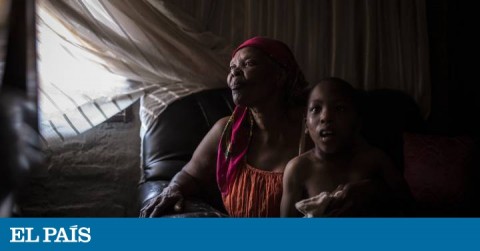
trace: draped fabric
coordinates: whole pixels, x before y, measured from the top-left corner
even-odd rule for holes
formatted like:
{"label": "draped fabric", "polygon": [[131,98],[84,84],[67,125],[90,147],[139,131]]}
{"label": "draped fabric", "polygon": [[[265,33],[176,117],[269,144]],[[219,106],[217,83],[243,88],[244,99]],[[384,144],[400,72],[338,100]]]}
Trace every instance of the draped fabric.
{"label": "draped fabric", "polygon": [[244,107],[236,106],[234,112],[230,117],[223,131],[218,147],[217,155],[216,176],[219,189],[222,195],[225,195],[229,193],[229,189],[235,178],[238,169],[244,164],[253,130],[253,118],[248,108]]}
{"label": "draped fabric", "polygon": [[[42,135],[54,135],[63,128],[75,135],[105,120],[109,115],[102,106],[109,106],[111,111],[122,109],[125,105],[141,95],[142,101],[140,113],[144,130],[148,128],[151,123],[168,104],[179,98],[202,89],[226,86],[225,81],[230,53],[233,48],[248,38],[259,35],[279,39],[289,45],[309,82],[316,82],[325,77],[334,76],[344,78],[354,86],[363,89],[392,88],[404,91],[414,97],[426,116],[430,109],[430,89],[425,0],[317,0],[146,0],[39,0],[39,7],[45,13],[39,15],[45,29],[50,29],[58,39],[60,47],[53,48],[40,55],[41,65],[57,65],[51,72],[66,72],[54,82],[41,77],[42,91],[40,99],[48,103],[57,97],[46,97],[55,92],[66,102],[55,102],[42,106],[42,110],[56,110],[56,116],[43,116],[42,125]],[[80,95],[79,87],[87,83],[91,92],[107,83],[93,75],[85,81],[60,67],[63,63],[56,56],[49,59],[47,55],[58,55],[62,50],[77,60],[88,62],[107,74],[116,90],[113,95],[93,94]],[[46,16],[58,22],[71,37],[67,37],[50,23]],[[75,130],[70,126],[78,124],[68,112],[60,112],[64,107],[73,112],[81,125]],[[72,79],[79,80],[76,88],[62,88],[65,81],[70,83]],[[40,47],[54,43],[44,37],[39,43]],[[76,70],[86,76],[89,71]]]}
{"label": "draped fabric", "polygon": [[130,105],[146,92],[143,92],[148,86],[128,82],[126,78],[111,73],[103,60],[90,53],[86,52],[81,47],[81,41],[77,39],[57,22],[40,8],[39,13],[39,22],[37,26],[39,31],[37,42],[38,48],[38,69],[40,73],[40,84],[39,89],[40,133],[46,146],[50,147],[58,145],[72,136],[77,135],[101,123]]}
{"label": "draped fabric", "polygon": [[141,117],[143,126],[147,128],[163,109],[174,100],[200,90],[224,86],[228,59],[231,49],[218,37],[202,29],[191,16],[177,10],[175,6],[163,1],[100,0],[96,1],[78,0],[39,0],[39,66],[41,81],[40,97],[42,114],[41,133],[47,144],[55,144],[80,133],[104,121],[142,96]]}
{"label": "draped fabric", "polygon": [[430,93],[429,56],[426,11],[426,4],[424,0],[294,0],[173,0],[181,9],[198,19],[201,24],[214,33],[225,38],[228,42],[235,46],[250,37],[259,35],[271,37],[283,41],[291,47],[303,72],[310,83],[316,82],[323,78],[333,76],[343,78],[356,87],[364,89],[391,88],[404,91],[412,96],[417,101],[425,116],[430,112]]}

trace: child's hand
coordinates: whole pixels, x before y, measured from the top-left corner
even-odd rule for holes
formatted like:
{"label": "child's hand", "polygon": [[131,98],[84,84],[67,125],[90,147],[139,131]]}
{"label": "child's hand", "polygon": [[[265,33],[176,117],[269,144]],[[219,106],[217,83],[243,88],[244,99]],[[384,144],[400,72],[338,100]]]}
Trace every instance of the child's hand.
{"label": "child's hand", "polygon": [[333,192],[323,192],[318,195],[301,201],[296,203],[296,208],[306,216],[304,217],[345,217],[364,216],[371,215],[374,210],[373,200],[377,194],[383,190],[375,181],[365,179],[357,182],[348,183],[344,185],[339,185]]}
{"label": "child's hand", "polygon": [[342,185],[332,192],[334,195],[324,213],[325,216],[341,217],[365,216],[371,214],[373,209],[372,201],[375,196],[381,189],[376,182],[369,180],[361,180],[361,181],[349,183],[343,186]]}

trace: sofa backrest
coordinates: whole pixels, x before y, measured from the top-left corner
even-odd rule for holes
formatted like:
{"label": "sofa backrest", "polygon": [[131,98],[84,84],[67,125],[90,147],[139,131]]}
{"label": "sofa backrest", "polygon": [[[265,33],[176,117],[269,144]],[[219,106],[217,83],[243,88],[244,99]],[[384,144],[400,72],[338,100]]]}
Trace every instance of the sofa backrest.
{"label": "sofa backrest", "polygon": [[170,180],[191,158],[194,151],[200,142],[213,125],[220,119],[231,114],[234,108],[230,90],[226,88],[220,89],[208,90],[196,93],[176,101],[168,106],[151,127],[146,131],[142,143],[143,181]]}
{"label": "sofa backrest", "polygon": [[421,114],[419,107],[412,97],[401,91],[389,89],[378,89],[365,92],[363,100],[364,105],[363,110],[363,123],[362,134],[369,143],[383,150],[392,160],[397,167],[402,171],[404,166],[403,145],[403,135],[405,132],[416,133],[425,133],[427,129],[427,125]]}

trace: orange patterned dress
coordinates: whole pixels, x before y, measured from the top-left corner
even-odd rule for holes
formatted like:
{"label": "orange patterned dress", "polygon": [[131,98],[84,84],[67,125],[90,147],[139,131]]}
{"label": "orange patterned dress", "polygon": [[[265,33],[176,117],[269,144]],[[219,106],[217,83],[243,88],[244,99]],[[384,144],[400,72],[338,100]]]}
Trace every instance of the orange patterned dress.
{"label": "orange patterned dress", "polygon": [[229,193],[222,196],[225,207],[231,217],[280,217],[280,206],[283,188],[282,184],[283,172],[277,172],[265,171],[257,169],[247,164],[239,168],[237,171],[236,177],[230,185]]}

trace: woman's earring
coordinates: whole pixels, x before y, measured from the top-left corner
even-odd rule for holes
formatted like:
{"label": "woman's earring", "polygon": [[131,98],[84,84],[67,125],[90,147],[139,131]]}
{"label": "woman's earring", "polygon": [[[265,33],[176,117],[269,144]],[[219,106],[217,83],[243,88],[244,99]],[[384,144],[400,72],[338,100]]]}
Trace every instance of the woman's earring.
{"label": "woman's earring", "polygon": [[303,120],[304,133],[306,134],[310,133],[308,131],[307,122],[306,124],[307,120],[307,119],[305,116]]}

